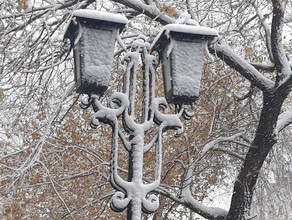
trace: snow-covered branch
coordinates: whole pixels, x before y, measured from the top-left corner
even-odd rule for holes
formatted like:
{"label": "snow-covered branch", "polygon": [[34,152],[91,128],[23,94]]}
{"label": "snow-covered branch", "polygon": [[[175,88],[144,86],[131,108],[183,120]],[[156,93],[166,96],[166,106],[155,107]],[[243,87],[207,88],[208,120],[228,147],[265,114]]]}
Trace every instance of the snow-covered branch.
{"label": "snow-covered branch", "polygon": [[224,209],[212,207],[208,207],[202,204],[193,198],[190,194],[188,197],[186,193],[184,197],[179,197],[165,189],[161,187],[159,187],[156,191],[162,195],[178,203],[187,207],[196,213],[207,219],[216,219],[220,220],[220,219],[224,220],[228,213],[228,211],[224,210]]}
{"label": "snow-covered branch", "polygon": [[47,174],[47,175],[54,190],[56,194],[61,201],[65,207],[67,211],[70,215],[73,220],[75,220],[75,219],[71,211],[68,206],[68,205],[62,197],[58,191],[56,187],[53,179],[49,171],[49,170],[43,162],[39,161],[37,162],[42,165],[43,168]]}
{"label": "snow-covered branch", "polygon": [[215,151],[219,151],[230,155],[239,159],[243,161],[245,158],[245,156],[241,154],[235,152],[229,149],[228,148],[215,146],[212,150]]}
{"label": "snow-covered branch", "polygon": [[288,76],[291,75],[291,70],[284,48],[282,38],[283,27],[284,23],[285,5],[285,1],[283,1],[273,0],[273,15],[271,33],[271,38],[272,52],[275,64],[275,66],[277,70],[277,75],[276,84],[278,84],[284,79]]}
{"label": "snow-covered branch", "polygon": [[146,1],[150,4],[149,5],[145,4],[141,1],[137,0],[113,0],[113,1],[124,5],[135,10],[144,14],[160,22],[160,23],[165,25],[170,23],[174,23],[175,21],[174,19],[166,15],[165,13],[161,12],[155,4],[155,3],[151,1]]}
{"label": "snow-covered branch", "polygon": [[260,8],[259,7],[258,2],[255,0],[252,3],[253,7],[254,7],[260,22],[265,32],[266,44],[269,56],[270,56],[271,61],[275,60],[273,58],[273,57],[271,45],[271,29],[267,22],[268,15],[264,15]]}
{"label": "snow-covered branch", "polygon": [[[15,25],[11,28],[3,32],[4,34],[8,34],[12,32],[22,30],[33,22],[40,18],[45,17],[46,14],[50,14],[58,10],[64,9],[69,7],[80,2],[77,0],[73,0],[62,4],[63,3],[51,4],[50,6],[42,7],[38,8],[39,11],[41,11],[33,16],[29,17],[29,19],[20,24],[16,25]],[[32,9],[31,12],[32,13],[36,11],[36,10]],[[29,11],[26,13],[30,13]],[[2,34],[1,32],[0,37]],[[5,16],[2,17],[5,18]],[[20,13],[19,16],[21,15]],[[23,16],[25,16],[24,14]]]}
{"label": "snow-covered branch", "polygon": [[[70,85],[67,89],[59,103],[55,111],[49,120],[46,126],[45,125],[45,130],[43,134],[37,143],[36,146],[29,155],[26,159],[24,163],[18,168],[13,168],[14,172],[14,173],[11,177],[14,179],[18,180],[25,172],[36,164],[40,162],[40,156],[42,152],[43,146],[45,145],[47,137],[48,137],[51,131],[51,127],[56,118],[59,114],[63,102],[68,96],[72,91],[74,89],[74,85]],[[12,182],[15,183],[15,182],[16,181]]]}
{"label": "snow-covered branch", "polygon": [[275,65],[273,63],[269,64],[265,63],[251,63],[252,67],[253,66],[258,70],[260,70],[269,72],[273,72],[275,68]]}
{"label": "snow-covered branch", "polygon": [[108,203],[109,203],[110,198],[112,197],[114,193],[109,193],[111,194],[107,194],[101,198],[99,198],[86,204],[79,208],[77,208],[70,213],[68,213],[61,218],[61,220],[67,219],[70,215],[71,214],[79,213],[81,211],[85,209],[90,206],[92,206],[99,202],[103,200],[108,200],[108,201],[101,212],[97,217],[96,215],[97,219],[104,213],[105,209],[106,208]]}
{"label": "snow-covered branch", "polygon": [[[228,137],[220,137],[206,144],[203,148],[201,152],[201,157],[204,157],[208,151],[209,152],[211,150],[223,150],[223,151],[225,150],[218,147],[217,146],[219,143],[224,142],[232,142],[236,140],[237,138],[242,136],[244,134],[240,133],[239,133],[232,136]],[[243,160],[242,156],[239,156],[241,160],[242,158]]]}
{"label": "snow-covered branch", "polygon": [[288,110],[279,115],[278,122],[277,120],[277,125],[276,127],[277,131],[281,131],[282,130],[286,127],[292,123],[292,110],[290,110],[292,109]]}
{"label": "snow-covered branch", "polygon": [[185,172],[184,178],[182,182],[182,190],[181,195],[182,197],[186,197],[191,196],[191,185],[193,180],[194,174],[194,168],[195,162],[193,158],[192,157],[189,159],[189,163],[188,166],[185,170],[186,174]]}
{"label": "snow-covered branch", "polygon": [[259,71],[246,61],[234,53],[227,44],[227,43],[222,40],[220,42],[213,44],[209,47],[211,53],[212,53],[218,56],[218,57],[232,68],[236,70],[243,76],[250,81],[257,87],[261,90],[264,91],[268,91],[272,90],[274,86],[274,82],[268,79],[262,75]]}

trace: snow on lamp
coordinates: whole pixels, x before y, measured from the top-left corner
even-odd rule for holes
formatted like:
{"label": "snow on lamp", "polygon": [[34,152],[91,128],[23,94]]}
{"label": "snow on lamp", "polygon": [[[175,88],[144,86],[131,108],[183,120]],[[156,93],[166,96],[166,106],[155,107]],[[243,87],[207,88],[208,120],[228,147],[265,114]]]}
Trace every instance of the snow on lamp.
{"label": "snow on lamp", "polygon": [[83,93],[102,95],[108,87],[111,74],[111,70],[115,45],[115,41],[119,33],[125,26],[128,21],[124,16],[118,14],[114,14],[92,10],[82,9],[84,10],[76,10],[73,14],[71,20],[64,36],[64,38],[69,38],[73,47],[74,61],[74,70],[77,93]]}
{"label": "snow on lamp", "polygon": [[194,102],[198,97],[202,72],[204,52],[208,41],[218,35],[217,31],[209,28],[198,26],[194,26],[183,24],[169,24],[164,27],[154,41],[151,47],[152,50],[158,51],[161,57],[163,70],[164,86],[165,95],[168,102],[171,103],[188,104]]}

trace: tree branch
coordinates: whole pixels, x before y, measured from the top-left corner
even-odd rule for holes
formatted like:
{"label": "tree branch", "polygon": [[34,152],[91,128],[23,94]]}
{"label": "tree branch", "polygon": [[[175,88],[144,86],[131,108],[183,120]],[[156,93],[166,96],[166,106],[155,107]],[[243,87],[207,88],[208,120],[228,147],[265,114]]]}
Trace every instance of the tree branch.
{"label": "tree branch", "polygon": [[283,28],[284,20],[285,7],[286,1],[274,0],[272,1],[273,5],[273,13],[271,38],[272,52],[275,63],[275,66],[277,71],[276,86],[285,78],[291,74],[291,69],[283,46],[282,37]]}
{"label": "tree branch", "polygon": [[180,198],[160,186],[156,191],[162,195],[178,203],[187,207],[196,213],[200,215],[205,218],[209,219],[218,220],[222,220],[226,217],[228,212],[225,210],[220,208],[210,207],[205,206],[196,200],[190,195],[187,197],[183,196],[185,197]]}
{"label": "tree branch", "polygon": [[144,14],[156,20],[162,24],[164,25],[172,23],[175,23],[175,19],[172,18],[168,16],[164,13],[160,11],[154,3],[148,5],[143,3],[143,2],[136,0],[113,0],[113,1],[124,5],[135,10]]}
{"label": "tree branch", "polygon": [[292,110],[290,110],[292,109],[288,110],[279,115],[277,123],[277,125],[276,129],[279,131],[281,131],[286,127],[292,123]]}
{"label": "tree branch", "polygon": [[281,92],[275,91],[271,94],[265,93],[264,94],[263,106],[259,123],[255,137],[253,142],[246,156],[243,164],[234,185],[233,193],[230,208],[227,219],[229,220],[238,219],[245,219],[250,209],[255,186],[260,172],[264,162],[268,154],[271,150],[274,145],[277,141],[277,135],[275,129],[280,111],[284,101],[289,93],[289,91]]}
{"label": "tree branch", "polygon": [[264,15],[260,9],[257,3],[258,2],[254,0],[252,3],[252,4],[255,9],[260,22],[265,32],[266,44],[269,56],[271,61],[273,62],[274,60],[272,52],[271,43],[271,31],[269,26],[266,20],[267,19],[267,15]]}
{"label": "tree branch", "polygon": [[257,87],[262,91],[268,92],[272,90],[274,86],[274,82],[270,80],[265,77],[259,72],[250,64],[248,62],[241,58],[233,52],[227,44],[226,42],[222,41],[214,44],[211,44],[209,47],[210,52],[217,56],[224,62],[232,68],[233,68],[237,71],[244,77],[250,81]]}
{"label": "tree branch", "polygon": [[54,181],[52,178],[50,173],[48,169],[43,162],[39,161],[37,162],[40,164],[41,164],[48,176],[51,184],[56,194],[61,201],[65,207],[67,211],[70,215],[73,220],[75,220],[75,219],[72,212],[71,211],[68,206],[64,199],[62,197],[57,190],[55,186]]}
{"label": "tree branch", "polygon": [[[60,4],[60,3],[55,5],[43,7],[44,8],[39,8],[39,10],[45,10],[40,12],[34,16],[32,16],[26,21],[8,30],[4,31],[4,33],[0,33],[0,37],[1,36],[5,34],[8,34],[12,32],[24,29],[26,27],[33,22],[42,17],[46,14],[48,13],[49,14],[53,12],[58,10],[67,8],[78,3],[78,0],[75,0],[67,2],[64,4]],[[91,1],[93,0],[88,0]],[[33,12],[32,10],[31,12]]]}
{"label": "tree branch", "polygon": [[241,133],[239,133],[232,136],[228,137],[221,137],[214,140],[206,144],[203,148],[201,152],[201,157],[205,157],[204,156],[207,152],[216,148],[217,150],[221,150],[215,146],[219,143],[224,142],[230,142],[235,141],[235,139],[242,136],[243,134]]}
{"label": "tree branch", "polygon": [[252,63],[250,64],[258,70],[266,71],[268,72],[272,72],[275,70],[275,66],[274,63],[269,64],[263,63]]}
{"label": "tree branch", "polygon": [[235,157],[238,159],[239,159],[243,161],[244,161],[245,157],[246,156],[237,153],[227,148],[222,147],[218,147],[216,146],[211,150],[218,151],[219,151]]}

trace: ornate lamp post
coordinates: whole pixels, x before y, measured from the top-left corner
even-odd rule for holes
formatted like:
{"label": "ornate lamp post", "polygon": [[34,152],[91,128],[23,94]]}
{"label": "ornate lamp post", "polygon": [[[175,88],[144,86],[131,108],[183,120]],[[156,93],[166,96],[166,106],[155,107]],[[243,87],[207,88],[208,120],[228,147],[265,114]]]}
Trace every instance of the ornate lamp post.
{"label": "ornate lamp post", "polygon": [[[181,134],[183,130],[183,125],[179,117],[189,118],[183,104],[181,105],[176,114],[168,114],[168,105],[165,97],[155,97],[155,70],[156,60],[155,56],[149,54],[150,45],[142,34],[132,43],[131,50],[127,52],[124,59],[127,63],[124,76],[123,92],[116,92],[111,96],[109,106],[105,106],[99,101],[98,96],[105,90],[99,83],[103,86],[102,81],[93,80],[95,86],[88,90],[85,88],[93,79],[105,76],[103,72],[93,66],[101,64],[98,62],[92,64],[94,71],[91,72],[91,78],[85,77],[81,84],[76,85],[83,88],[76,91],[83,93],[88,93],[89,97],[88,101],[82,103],[86,109],[92,105],[94,112],[91,123],[93,127],[97,126],[99,121],[108,124],[112,127],[112,139],[110,169],[110,180],[111,184],[117,191],[113,196],[111,202],[111,208],[115,211],[120,212],[127,208],[129,220],[141,220],[142,211],[146,213],[152,213],[158,208],[159,204],[157,196],[150,193],[159,186],[161,178],[162,154],[162,133],[170,129],[175,130],[177,134]],[[152,183],[143,184],[143,155],[152,148],[155,148],[155,177]],[[135,112],[135,101],[136,89],[137,84],[136,79],[140,60],[142,60],[143,78],[143,93],[141,123],[137,123]],[[128,180],[124,180],[118,173],[118,140],[121,140],[124,147],[129,154]],[[144,136],[154,123],[158,125],[157,134],[149,144],[145,144],[144,140]],[[107,16],[120,24],[124,24],[124,18],[116,18],[114,16]],[[155,49],[159,48],[159,38],[165,33],[161,33],[152,48]],[[82,66],[79,72],[86,75],[89,70]],[[165,72],[164,79],[167,77],[174,81],[174,77]],[[167,99],[173,102],[179,102],[178,97]],[[119,126],[118,119],[122,119],[123,131]],[[95,16],[91,16],[90,19],[96,18],[100,23],[100,15]],[[72,32],[69,27],[65,36],[68,37]],[[103,33],[98,33],[101,28],[96,28],[97,32],[93,35],[98,36]],[[74,42],[79,34],[74,35],[72,41]],[[76,69],[81,67],[75,65],[75,74],[76,76]],[[186,95],[184,95],[184,102],[180,102],[185,104]],[[85,65],[89,65],[88,61],[84,61]],[[76,81],[78,84],[78,77],[75,76]],[[77,12],[79,16],[84,13]],[[86,20],[86,15],[81,18]],[[80,50],[81,54],[87,53]],[[200,50],[205,49],[200,46]],[[203,57],[203,52],[199,52]],[[75,60],[80,58],[75,56]],[[102,42],[95,41],[97,44]],[[162,41],[166,41],[165,37]],[[128,135],[124,134],[124,130]],[[161,108],[163,112],[159,111]],[[99,59],[99,57],[94,58]],[[198,85],[193,86],[198,87]]]}

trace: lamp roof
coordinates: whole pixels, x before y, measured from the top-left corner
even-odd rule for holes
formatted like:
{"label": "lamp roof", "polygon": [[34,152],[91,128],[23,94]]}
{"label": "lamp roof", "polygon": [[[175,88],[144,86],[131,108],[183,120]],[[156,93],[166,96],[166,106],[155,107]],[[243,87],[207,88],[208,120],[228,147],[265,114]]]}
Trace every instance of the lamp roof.
{"label": "lamp roof", "polygon": [[128,23],[128,19],[122,15],[120,14],[115,14],[107,12],[100,11],[87,9],[81,9],[73,12],[73,16],[71,17],[76,17],[92,19],[96,20],[112,22],[117,23],[123,24],[127,24]]}
{"label": "lamp roof", "polygon": [[183,34],[198,35],[204,36],[208,38],[213,38],[218,36],[218,32],[216,30],[206,27],[199,26],[195,26],[183,24],[169,24],[165,26],[164,26],[160,32],[154,40],[151,46],[151,50],[153,50],[159,47],[159,44],[162,39],[169,38],[169,34],[172,32],[181,33]]}
{"label": "lamp roof", "polygon": [[[105,23],[109,22],[120,28],[121,31],[124,28],[128,21],[128,19],[124,16],[120,14],[113,14],[108,12],[104,12],[95,10],[85,9],[81,9],[73,12],[72,17],[68,23],[66,28],[65,30],[64,39],[68,37],[71,41],[71,44],[74,40],[74,38],[79,36],[83,33],[82,32],[79,27],[78,24],[81,19],[86,21],[88,19],[89,21],[85,23],[88,23],[96,25],[96,24],[104,22]],[[77,43],[76,42],[73,44],[75,45]]]}

